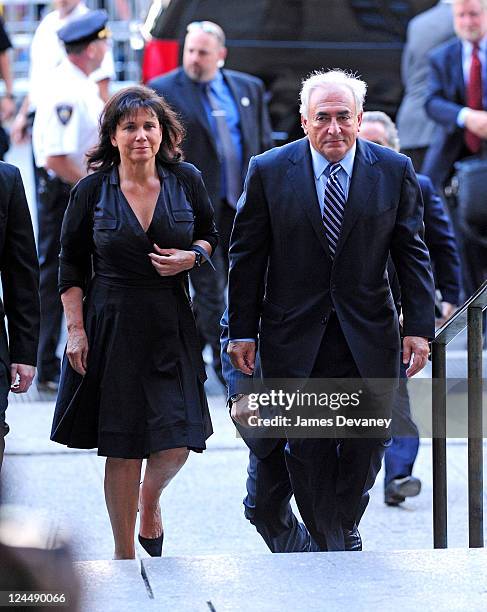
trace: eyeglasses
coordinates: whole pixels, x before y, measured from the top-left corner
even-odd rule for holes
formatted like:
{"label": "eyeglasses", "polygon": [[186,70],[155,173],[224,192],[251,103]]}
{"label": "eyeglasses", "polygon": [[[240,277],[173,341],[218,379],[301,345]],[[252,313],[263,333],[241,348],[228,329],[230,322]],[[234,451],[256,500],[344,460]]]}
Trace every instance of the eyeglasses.
{"label": "eyeglasses", "polygon": [[188,24],[186,31],[188,33],[199,30],[212,35],[215,36],[222,46],[226,45],[225,44],[225,36],[223,30],[216,24],[212,22],[208,21],[195,21]]}

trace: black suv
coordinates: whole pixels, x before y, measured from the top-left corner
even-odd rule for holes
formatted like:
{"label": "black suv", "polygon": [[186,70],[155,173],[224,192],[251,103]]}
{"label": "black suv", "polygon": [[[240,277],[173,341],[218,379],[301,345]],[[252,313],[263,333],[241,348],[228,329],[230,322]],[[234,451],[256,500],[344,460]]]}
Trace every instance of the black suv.
{"label": "black suv", "polygon": [[401,97],[400,60],[408,22],[412,17],[436,4],[436,0],[172,0],[166,9],[161,11],[155,20],[151,30],[152,40],[148,42],[145,51],[143,71],[145,81],[179,65],[187,24],[193,21],[210,20],[219,24],[226,33],[228,53],[226,67],[260,76],[266,84],[273,127],[282,142],[302,136],[298,116],[298,95],[301,79],[315,69],[339,67],[357,72],[368,84],[367,109],[384,111],[394,116]]}

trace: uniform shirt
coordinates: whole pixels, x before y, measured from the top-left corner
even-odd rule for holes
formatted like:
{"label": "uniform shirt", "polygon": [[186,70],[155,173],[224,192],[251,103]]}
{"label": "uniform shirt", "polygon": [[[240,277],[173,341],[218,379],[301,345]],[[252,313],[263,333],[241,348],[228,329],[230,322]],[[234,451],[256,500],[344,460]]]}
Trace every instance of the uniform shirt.
{"label": "uniform shirt", "polygon": [[[33,36],[30,53],[29,88],[30,111],[35,110],[46,91],[45,84],[47,79],[52,71],[66,56],[64,45],[59,39],[57,33],[60,28],[70,21],[79,17],[86,13],[88,9],[84,3],[80,2],[72,12],[66,17],[61,19],[57,10],[48,13],[40,23]],[[114,64],[112,51],[109,49],[105,55],[101,67],[89,76],[95,82],[108,78],[114,78]]]}
{"label": "uniform shirt", "polygon": [[47,156],[54,155],[68,155],[81,169],[85,168],[85,153],[98,142],[98,120],[103,108],[103,103],[99,95],[97,85],[66,57],[52,73],[44,88],[45,92],[44,98],[40,100],[33,125],[33,148],[37,167],[45,166]]}

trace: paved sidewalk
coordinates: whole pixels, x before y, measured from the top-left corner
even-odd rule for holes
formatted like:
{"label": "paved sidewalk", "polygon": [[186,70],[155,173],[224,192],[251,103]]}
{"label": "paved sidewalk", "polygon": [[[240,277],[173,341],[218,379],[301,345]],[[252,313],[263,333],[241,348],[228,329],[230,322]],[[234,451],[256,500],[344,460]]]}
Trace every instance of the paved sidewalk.
{"label": "paved sidewalk", "polygon": [[[54,531],[73,539],[75,560],[107,560],[112,558],[112,538],[103,495],[104,459],[97,456],[95,452],[71,450],[48,440],[54,402],[18,402],[10,404],[7,415],[12,430],[8,437],[4,469],[3,501],[27,506],[49,521]],[[209,440],[208,449],[203,455],[191,454],[186,465],[162,495],[161,503],[165,530],[164,555],[171,556],[266,553],[267,549],[253,527],[243,516],[242,499],[245,493],[247,450],[242,440],[236,438],[222,396],[210,396],[210,404],[215,433]],[[382,474],[378,479],[371,496],[371,501],[360,528],[365,550],[378,551],[432,548],[432,496],[431,445],[429,440],[422,442],[415,472],[423,482],[423,493],[394,509],[383,504]],[[449,503],[449,546],[466,547],[468,540],[467,491],[467,447],[465,441],[455,440],[448,443]]]}
{"label": "paved sidewalk", "polygon": [[359,553],[320,553],[277,555],[178,557],[163,559],[144,559],[140,564],[135,561],[109,562],[83,562],[75,564],[82,583],[82,609],[91,612],[136,612],[148,610],[187,612],[273,612],[284,610],[315,612],[336,612],[375,611],[392,607],[403,612],[477,612],[487,609],[487,593],[485,589],[485,578],[487,571],[487,552],[483,550],[455,550],[443,551],[416,551],[385,553],[371,552]]}

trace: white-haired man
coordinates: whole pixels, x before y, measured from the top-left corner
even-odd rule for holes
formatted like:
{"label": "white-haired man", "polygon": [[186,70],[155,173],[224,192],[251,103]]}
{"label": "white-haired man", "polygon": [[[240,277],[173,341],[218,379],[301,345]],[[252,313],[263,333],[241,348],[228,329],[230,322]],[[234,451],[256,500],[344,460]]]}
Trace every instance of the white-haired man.
{"label": "white-haired man", "polygon": [[[414,375],[425,365],[428,354],[427,338],[434,336],[434,288],[428,253],[423,241],[422,207],[417,205],[419,188],[410,160],[394,151],[357,139],[367,84],[338,70],[314,74],[303,83],[301,94],[302,126],[307,137],[252,158],[242,196],[239,201],[230,250],[229,303],[229,353],[234,366],[249,376],[254,370],[257,337],[263,378],[272,379],[328,379],[327,388],[334,388],[331,379],[398,379],[400,343],[398,318],[385,272],[390,251],[401,283],[404,318],[403,360],[409,364],[408,376]],[[356,524],[363,511],[382,459],[385,442],[378,430],[363,436],[358,429],[327,432],[327,427],[313,431],[289,427],[286,459],[296,500],[305,524],[321,550],[361,550],[361,543]],[[370,408],[372,399],[383,412],[391,392],[390,387],[381,399],[365,383],[364,404]]]}

